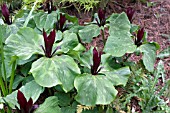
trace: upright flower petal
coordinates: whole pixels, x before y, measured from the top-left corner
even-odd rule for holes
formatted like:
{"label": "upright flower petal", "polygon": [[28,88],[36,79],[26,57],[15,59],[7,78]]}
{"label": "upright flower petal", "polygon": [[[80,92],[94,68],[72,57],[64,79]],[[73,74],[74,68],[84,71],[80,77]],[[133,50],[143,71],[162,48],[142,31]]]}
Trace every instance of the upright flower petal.
{"label": "upright flower petal", "polygon": [[10,14],[8,8],[6,4],[2,4],[4,5],[1,5],[2,14],[4,18],[4,23],[7,23],[8,25],[12,24],[11,20],[10,19]]}
{"label": "upright flower petal", "polygon": [[66,21],[66,20],[65,16],[60,13],[60,30],[62,30],[64,25]]}
{"label": "upright flower petal", "polygon": [[20,108],[22,111],[25,110],[27,102],[27,101],[23,93],[19,90],[18,89],[17,98],[18,102],[20,106]]}
{"label": "upright flower petal", "polygon": [[66,18],[64,14],[63,16],[60,12],[60,18],[61,19],[57,20],[56,25],[56,30],[59,30],[63,32],[64,31],[67,29],[67,26],[64,26],[65,22],[66,22]]}
{"label": "upright flower petal", "polygon": [[27,105],[26,110],[26,112],[30,113],[31,109],[32,111],[33,101],[31,97],[29,100],[29,102],[28,100],[26,107]]}
{"label": "upright flower petal", "polygon": [[144,28],[142,28],[138,30],[137,37],[135,40],[135,45],[140,46],[142,43],[142,39],[144,35]]}
{"label": "upright flower petal", "polygon": [[55,34],[55,29],[52,31],[51,31],[49,36],[47,38],[47,35],[45,31],[44,30],[43,28],[43,34],[45,45],[45,52],[44,50],[46,57],[50,58],[52,55],[51,56],[52,51],[53,43],[54,45],[55,38],[56,32]]}
{"label": "upright flower petal", "polygon": [[140,41],[141,41],[144,35],[144,28],[142,28],[138,30],[137,36],[137,40]]}
{"label": "upright flower petal", "polygon": [[106,11],[100,8],[98,11],[98,15],[100,22],[99,24],[98,20],[96,20],[99,27],[106,25],[105,24],[106,18],[105,20],[105,15]]}
{"label": "upright flower petal", "polygon": [[135,10],[133,8],[129,7],[128,7],[126,11],[126,13],[130,22],[132,23],[132,19],[135,12]]}
{"label": "upright flower petal", "polygon": [[94,48],[93,51],[93,65],[91,67],[91,72],[94,76],[95,75],[98,73],[98,67],[100,66],[101,58],[101,52],[98,52],[96,48]]}

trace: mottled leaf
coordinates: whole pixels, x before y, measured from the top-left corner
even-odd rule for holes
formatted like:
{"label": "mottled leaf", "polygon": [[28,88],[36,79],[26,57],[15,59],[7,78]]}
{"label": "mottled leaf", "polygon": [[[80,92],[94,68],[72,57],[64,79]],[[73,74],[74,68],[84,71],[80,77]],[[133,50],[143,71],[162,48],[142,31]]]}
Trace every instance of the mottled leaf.
{"label": "mottled leaf", "polygon": [[71,90],[74,86],[73,87],[74,80],[76,76],[76,75],[80,73],[80,69],[79,68],[72,58],[66,55],[61,55],[63,56],[55,56],[51,58],[49,58],[43,57],[39,59],[33,63],[30,72],[32,73],[35,80],[38,84],[44,87],[52,87],[58,85],[62,85],[63,88],[65,92],[67,92]]}
{"label": "mottled leaf", "polygon": [[132,40],[130,32],[130,27],[131,29],[130,23],[125,13],[121,13],[115,20],[110,22],[110,27],[109,32],[110,36],[108,38],[106,42],[106,44],[104,48],[104,52],[105,52],[112,55],[112,56],[119,57],[123,56],[126,53],[133,53],[135,51],[136,47],[134,44],[133,40]]}
{"label": "mottled leaf", "polygon": [[78,93],[75,98],[76,100],[77,101],[83,105],[89,106],[93,106],[97,104],[104,105],[109,104],[113,101],[117,94],[117,91],[112,84],[106,77],[107,76],[102,75],[98,75],[94,76],[90,74],[82,74],[84,75],[77,76],[74,82],[74,85],[77,90]]}

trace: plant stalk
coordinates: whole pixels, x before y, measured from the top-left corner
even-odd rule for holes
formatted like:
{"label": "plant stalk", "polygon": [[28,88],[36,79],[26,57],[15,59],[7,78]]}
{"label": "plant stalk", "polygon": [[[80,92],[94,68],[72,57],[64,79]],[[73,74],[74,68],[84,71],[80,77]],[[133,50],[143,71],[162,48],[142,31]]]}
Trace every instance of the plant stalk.
{"label": "plant stalk", "polygon": [[11,79],[10,77],[9,91],[9,94],[12,93],[12,88],[14,80],[15,74],[15,70],[16,62],[16,58],[12,65],[11,77],[10,75]]}
{"label": "plant stalk", "polygon": [[[3,74],[0,68],[0,75],[1,73],[0,78],[0,86],[2,90],[3,95],[6,96],[8,93],[7,89],[6,91],[7,86],[6,73],[5,64],[4,59],[4,55],[3,44],[2,40],[0,40],[0,44],[1,54],[1,59],[3,71],[4,72]],[[3,78],[2,74],[3,75],[4,74],[5,83],[4,84]]]}
{"label": "plant stalk", "polygon": [[102,36],[104,47],[106,42],[104,34],[104,30],[102,28],[101,32],[102,30]]}
{"label": "plant stalk", "polygon": [[27,26],[33,12],[37,3],[38,3],[38,0],[35,1],[37,2],[34,2],[34,5],[31,10],[27,18],[26,19],[25,23],[24,23],[23,27],[26,27]]}
{"label": "plant stalk", "polygon": [[6,89],[5,91],[5,86],[3,82],[3,80],[0,74],[0,87],[2,90],[3,95],[6,96],[7,94]]}

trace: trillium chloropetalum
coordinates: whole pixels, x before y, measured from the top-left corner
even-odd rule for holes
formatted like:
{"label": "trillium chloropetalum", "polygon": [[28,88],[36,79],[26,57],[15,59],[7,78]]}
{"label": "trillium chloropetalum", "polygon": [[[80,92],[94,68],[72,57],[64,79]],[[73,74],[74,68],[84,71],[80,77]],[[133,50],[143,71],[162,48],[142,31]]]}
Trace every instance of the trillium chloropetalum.
{"label": "trillium chloropetalum", "polygon": [[5,23],[9,25],[12,24],[12,19],[10,18],[10,14],[8,8],[6,4],[4,4],[0,6],[2,7],[1,8],[2,14],[4,18],[3,17],[4,23]]}
{"label": "trillium chloropetalum", "polygon": [[139,29],[137,34],[137,38],[135,38],[135,45],[137,45],[139,47],[142,43],[142,39],[144,35],[144,28],[140,28],[142,29]]}
{"label": "trillium chloropetalum", "polygon": [[[93,65],[91,65],[91,73],[92,75],[97,75],[100,70],[102,69],[98,67],[100,66],[100,63],[101,63],[101,54],[102,54],[102,52],[98,52],[96,48],[93,49]],[[99,69],[98,69],[99,68]]]}
{"label": "trillium chloropetalum", "polygon": [[106,20],[105,15],[106,11],[100,8],[98,11],[98,13],[99,21],[96,17],[97,24],[99,27],[104,26],[106,22]]}
{"label": "trillium chloropetalum", "polygon": [[126,13],[130,22],[132,23],[133,16],[135,12],[135,10],[133,8],[129,7],[128,9],[127,7]]}
{"label": "trillium chloropetalum", "polygon": [[51,31],[49,36],[47,38],[47,35],[45,31],[44,30],[43,28],[43,35],[45,44],[45,48],[42,46],[44,52],[46,57],[51,58],[56,51],[57,51],[58,47],[57,47],[53,52],[52,54],[52,49],[55,39],[56,34],[55,29],[52,31]]}
{"label": "trillium chloropetalum", "polygon": [[19,90],[18,89],[17,97],[18,103],[20,106],[20,111],[18,108],[18,112],[21,113],[31,113],[32,108],[33,104],[33,101],[31,97],[28,101],[27,101],[23,93]]}
{"label": "trillium chloropetalum", "polygon": [[63,16],[60,12],[60,18],[56,23],[56,29],[62,31],[62,32],[66,30],[68,28],[65,26],[64,25],[66,21],[66,18],[64,14]]}

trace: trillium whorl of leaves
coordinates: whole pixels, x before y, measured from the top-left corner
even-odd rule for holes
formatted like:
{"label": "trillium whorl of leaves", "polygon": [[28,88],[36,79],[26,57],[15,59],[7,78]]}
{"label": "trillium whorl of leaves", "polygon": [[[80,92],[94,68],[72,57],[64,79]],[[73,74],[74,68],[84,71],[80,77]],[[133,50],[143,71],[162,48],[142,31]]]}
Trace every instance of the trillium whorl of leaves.
{"label": "trillium whorl of leaves", "polygon": [[106,21],[105,16],[106,11],[100,8],[98,11],[99,22],[97,18],[96,20],[99,27],[104,26]]}
{"label": "trillium whorl of leaves", "polygon": [[98,52],[96,48],[94,48],[93,51],[93,65],[91,67],[91,74],[93,75],[97,75],[98,73],[101,69],[102,68],[98,69],[99,65],[100,67],[101,57],[101,52]]}
{"label": "trillium whorl of leaves", "polygon": [[142,43],[142,39],[144,35],[144,28],[140,28],[142,29],[139,29],[137,34],[137,38],[135,38],[135,45],[137,45],[139,47]]}
{"label": "trillium whorl of leaves", "polygon": [[20,110],[17,111],[20,113],[30,113],[32,109],[33,103],[33,101],[31,97],[28,101],[28,103],[23,93],[19,90],[18,89],[17,97],[18,103],[20,106]]}
{"label": "trillium whorl of leaves", "polygon": [[[55,36],[56,36],[55,30],[51,31],[49,36],[47,37],[47,35],[43,28],[43,37],[44,37],[44,42],[45,42],[45,50],[44,47],[42,46],[43,49],[46,57],[51,58],[52,56],[54,54],[57,49],[52,53],[52,48],[55,40]],[[51,53],[52,53],[52,54]]]}
{"label": "trillium whorl of leaves", "polygon": [[9,10],[6,4],[2,4],[4,5],[1,5],[1,8],[2,14],[4,18],[3,20],[5,21],[3,22],[9,25],[13,24],[12,23],[12,19],[11,21],[10,16]]}
{"label": "trillium whorl of leaves", "polygon": [[65,21],[66,23],[66,18],[64,14],[63,16],[60,12],[60,18],[56,23],[56,29],[62,31],[62,32],[66,30],[67,29],[65,25],[64,27]]}
{"label": "trillium whorl of leaves", "polygon": [[133,8],[129,7],[128,9],[127,7],[126,13],[130,22],[132,23],[133,16],[135,12],[135,10]]}

